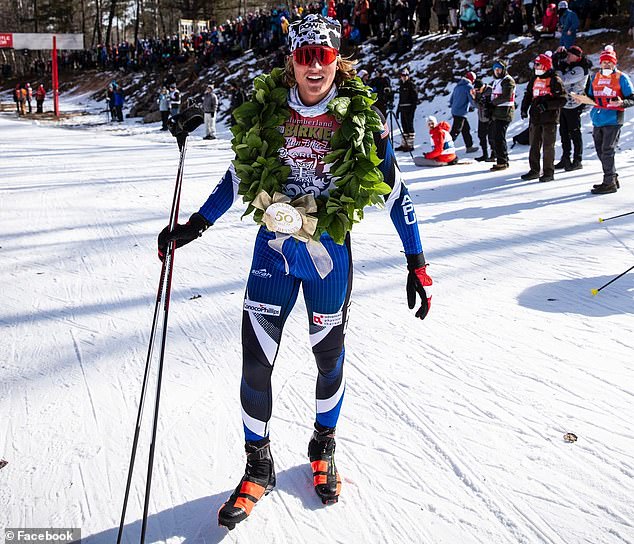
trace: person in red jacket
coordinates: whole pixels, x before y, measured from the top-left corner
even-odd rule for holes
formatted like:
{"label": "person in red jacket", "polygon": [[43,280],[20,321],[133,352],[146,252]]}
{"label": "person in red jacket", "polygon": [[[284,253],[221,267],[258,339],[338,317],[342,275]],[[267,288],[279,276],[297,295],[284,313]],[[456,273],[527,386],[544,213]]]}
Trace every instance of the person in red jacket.
{"label": "person in red jacket", "polygon": [[31,114],[32,112],[32,105],[33,93],[32,88],[28,82],[25,84],[26,96],[26,101],[28,105],[28,113]]}
{"label": "person in red jacket", "polygon": [[40,84],[35,94],[36,99],[37,109],[36,113],[43,113],[43,103],[45,99],[46,95],[46,92],[43,85],[41,84]]}
{"label": "person in red jacket", "polygon": [[444,166],[457,163],[457,157],[455,153],[455,148],[453,140],[450,134],[450,125],[445,121],[438,122],[435,116],[429,116],[427,119],[427,124],[432,139],[433,147],[432,151],[425,153],[422,160],[418,158],[415,163],[420,166]]}
{"label": "person in red jacket", "polygon": [[558,21],[558,16],[556,4],[552,3],[547,6],[544,14],[542,18],[541,25],[538,25],[531,31],[535,39],[544,38],[553,38],[557,29]]}

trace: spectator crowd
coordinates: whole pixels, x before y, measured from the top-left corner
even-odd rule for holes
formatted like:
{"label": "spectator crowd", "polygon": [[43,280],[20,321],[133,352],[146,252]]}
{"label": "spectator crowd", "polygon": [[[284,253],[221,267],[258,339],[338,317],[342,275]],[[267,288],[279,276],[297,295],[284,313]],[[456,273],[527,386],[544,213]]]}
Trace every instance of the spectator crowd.
{"label": "spectator crowd", "polygon": [[[626,109],[634,106],[634,86],[629,76],[618,68],[616,51],[609,44],[600,53],[598,70],[592,71],[592,66],[580,46],[572,45],[567,48],[561,46],[554,55],[549,51],[537,55],[533,62],[533,71],[522,97],[516,97],[516,80],[508,73],[506,61],[499,59],[492,64],[493,81],[489,84],[478,78],[474,71],[466,71],[454,88],[449,101],[452,125],[433,116],[426,118],[433,149],[420,157],[412,157],[418,166],[449,166],[459,163],[455,142],[459,136],[463,137],[467,153],[482,152],[475,160],[495,163],[489,169],[494,172],[508,169],[509,163],[506,132],[515,115],[515,110],[519,102],[521,118],[529,120],[524,143],[529,145],[529,170],[520,177],[525,181],[554,182],[556,170],[574,171],[583,169],[583,143],[581,115],[587,106],[591,106],[590,115],[593,143],[603,171],[603,181],[591,187],[591,193],[599,195],[614,193],[621,187],[616,167],[616,153]],[[413,129],[401,128],[402,143],[395,150],[411,152],[415,146]],[[474,144],[466,114],[477,107],[479,147]],[[405,98],[407,108],[400,112],[404,127],[413,122],[416,106],[410,107],[411,98]],[[555,163],[557,133],[561,142],[561,159]],[[410,82],[409,73],[405,68],[401,73],[401,91],[404,81]],[[521,141],[518,134],[513,141]]]}
{"label": "spectator crowd", "polygon": [[[208,30],[183,36],[173,35],[139,38],[136,44],[126,40],[112,45],[100,44],[93,48],[81,51],[59,51],[59,71],[98,68],[105,70],[136,71],[167,67],[175,63],[195,62],[198,69],[209,66],[221,59],[237,57],[244,51],[252,49],[257,53],[277,52],[287,45],[289,24],[312,12],[337,18],[342,25],[342,51],[351,53],[354,47],[367,42],[374,43],[387,55],[401,55],[412,49],[414,36],[428,34],[433,31],[444,33],[463,33],[469,35],[475,43],[487,37],[507,41],[511,35],[532,35],[536,38],[553,37],[557,31],[561,32],[561,46],[573,46],[577,31],[586,30],[603,15],[617,15],[619,8],[616,0],[564,0],[556,4],[548,0],[339,0],[334,3],[312,2],[302,6],[280,6],[269,10],[261,9],[221,22],[211,20]],[[29,60],[28,72],[38,76],[50,72],[50,61],[38,56]],[[629,0],[630,30],[634,27],[634,0]]]}

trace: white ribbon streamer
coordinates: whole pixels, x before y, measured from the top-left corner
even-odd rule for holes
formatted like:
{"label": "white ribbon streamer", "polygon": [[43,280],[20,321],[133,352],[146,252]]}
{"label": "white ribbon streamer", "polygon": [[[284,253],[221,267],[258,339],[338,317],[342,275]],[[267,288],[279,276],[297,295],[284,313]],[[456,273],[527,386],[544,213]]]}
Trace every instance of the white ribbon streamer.
{"label": "white ribbon streamer", "polygon": [[[320,241],[316,241],[312,238],[317,226],[317,218],[307,214],[317,212],[317,205],[313,195],[304,195],[292,201],[288,196],[275,192],[272,198],[267,192],[261,191],[252,202],[253,206],[264,211],[263,221],[269,231],[275,232],[276,237],[268,242],[269,247],[280,254],[284,260],[286,273],[289,274],[289,266],[282,249],[284,242],[291,237],[305,243],[307,251],[318,274],[323,279],[333,270],[333,264],[332,259],[323,245]],[[293,207],[301,215],[302,225],[296,232],[288,234],[277,232],[274,218],[266,213],[269,206],[278,203],[286,203]]]}

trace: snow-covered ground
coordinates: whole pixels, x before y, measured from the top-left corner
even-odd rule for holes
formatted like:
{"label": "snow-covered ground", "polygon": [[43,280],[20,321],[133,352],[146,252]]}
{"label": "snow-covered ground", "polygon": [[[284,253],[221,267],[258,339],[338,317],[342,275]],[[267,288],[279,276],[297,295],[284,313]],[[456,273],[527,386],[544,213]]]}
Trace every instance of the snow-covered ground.
{"label": "snow-covered ground", "polygon": [[[523,182],[518,177],[527,170],[527,147],[513,149],[510,170],[493,174],[481,163],[438,169],[416,169],[406,153],[398,158],[416,204],[424,246],[435,283],[432,312],[423,323],[415,319],[405,301],[406,270],[399,239],[384,211],[370,210],[353,232],[355,278],[347,341],[347,392],[338,432],[338,466],[344,480],[340,503],[324,508],[314,494],[306,449],[313,421],[315,366],[310,352],[304,306],[301,300],[288,321],[274,375],[273,451],[278,473],[278,487],[231,534],[216,526],[216,512],[237,483],[245,467],[239,402],[241,306],[256,227],[251,219],[239,221],[244,206],[236,205],[201,239],[177,251],[148,538],[148,542],[397,543],[634,543],[634,273],[628,274],[592,298],[590,292],[633,264],[634,215],[601,224],[596,220],[634,209],[634,142],[630,120],[624,129],[617,159],[622,188],[614,195],[592,196],[588,188],[602,179],[586,121],[584,170],[557,174],[554,183]],[[0,527],[82,527],[85,544],[115,542],[159,272],[155,237],[167,221],[178,158],[176,144],[155,125],[100,125],[86,115],[63,127],[19,121],[7,113],[0,116],[1,301],[0,316],[0,456],[10,463],[0,471]],[[199,208],[231,160],[228,132],[223,128],[217,141],[207,143],[194,134],[188,150],[181,208],[183,218]],[[125,542],[138,542],[144,485],[141,476],[147,453],[145,432],[130,503]],[[426,114],[446,109],[447,96],[418,110],[418,128]],[[576,444],[563,441],[566,431],[578,435]],[[418,150],[430,139],[419,132]]]}

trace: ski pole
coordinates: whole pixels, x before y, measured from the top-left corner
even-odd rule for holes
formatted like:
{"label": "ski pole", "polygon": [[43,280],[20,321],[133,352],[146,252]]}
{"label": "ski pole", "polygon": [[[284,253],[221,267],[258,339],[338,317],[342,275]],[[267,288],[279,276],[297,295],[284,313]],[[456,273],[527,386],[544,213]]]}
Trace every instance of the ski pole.
{"label": "ski pole", "polygon": [[[161,342],[161,357],[157,387],[157,398],[160,398],[160,383],[164,350],[167,319],[167,310],[169,303],[170,289],[173,261],[174,243],[170,243],[168,247],[162,266],[153,319],[140,397],[126,486],[117,540],[117,544],[121,543],[125,518],[138,446],[138,442],[149,379],[152,357],[154,349],[158,320],[162,301],[165,300],[162,341]],[[184,142],[181,148],[180,157],[175,186],[169,224],[171,231],[177,222],[182,182],[185,153],[186,147]],[[145,531],[147,520],[147,499],[144,512],[141,542],[144,542]],[[151,459],[153,461],[155,430],[151,447]],[[148,472],[151,478],[151,466],[148,466]],[[155,404],[155,418],[157,414],[157,404]],[[149,496],[149,487],[145,493]]]}
{"label": "ski pole", "polygon": [[599,217],[598,221],[601,222],[603,222],[618,218],[634,214],[634,211],[630,212],[629,212],[614,216],[607,218],[604,219],[604,218]]}
{"label": "ski pole", "polygon": [[[148,460],[145,498],[140,543],[144,544],[147,526],[154,456],[155,451],[163,371],[168,319],[174,256],[176,245],[176,241],[172,241],[168,246],[165,257],[167,271],[165,285],[165,293],[164,302],[162,335],[161,340],[157,381],[152,430],[152,435]],[[175,191],[170,222],[170,231],[177,225],[179,209],[182,183],[182,176],[183,172],[182,166],[178,173],[180,174]],[[181,166],[184,159],[186,148],[186,134],[182,141],[181,152],[182,159]]]}
{"label": "ski pole", "polygon": [[629,272],[634,269],[634,265],[627,270],[615,277],[611,280],[599,288],[597,289],[591,289],[592,296],[596,296],[601,290],[617,280],[628,273]]}

